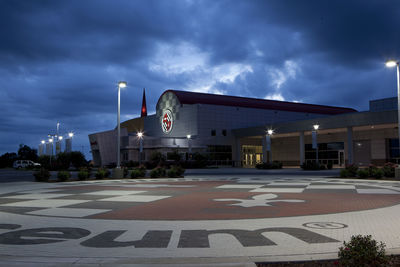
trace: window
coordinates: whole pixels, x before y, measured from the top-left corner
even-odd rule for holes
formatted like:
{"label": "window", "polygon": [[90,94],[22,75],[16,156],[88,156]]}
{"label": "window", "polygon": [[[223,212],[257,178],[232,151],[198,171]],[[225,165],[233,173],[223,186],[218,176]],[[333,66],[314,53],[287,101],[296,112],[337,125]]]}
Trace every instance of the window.
{"label": "window", "polygon": [[216,136],[216,130],[214,129],[212,130],[211,131],[211,136]]}
{"label": "window", "polygon": [[228,145],[211,145],[207,147],[207,152],[209,160],[232,160],[232,147]]}
{"label": "window", "polygon": [[227,136],[227,130],[225,129],[222,130],[222,135],[225,136]]}

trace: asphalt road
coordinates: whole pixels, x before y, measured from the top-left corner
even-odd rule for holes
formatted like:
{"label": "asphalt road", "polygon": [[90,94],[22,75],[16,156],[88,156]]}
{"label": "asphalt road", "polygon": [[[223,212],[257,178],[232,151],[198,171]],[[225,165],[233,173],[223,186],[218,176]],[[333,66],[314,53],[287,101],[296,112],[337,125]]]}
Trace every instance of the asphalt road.
{"label": "asphalt road", "polygon": [[19,182],[34,181],[33,171],[29,170],[23,170],[5,169],[0,169],[0,183],[9,182]]}

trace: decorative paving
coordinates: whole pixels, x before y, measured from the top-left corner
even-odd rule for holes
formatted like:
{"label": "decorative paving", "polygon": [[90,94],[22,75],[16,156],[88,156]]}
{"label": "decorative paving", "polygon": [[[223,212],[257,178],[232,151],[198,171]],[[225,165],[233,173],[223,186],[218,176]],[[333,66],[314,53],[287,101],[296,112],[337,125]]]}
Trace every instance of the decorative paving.
{"label": "decorative paving", "polygon": [[318,179],[294,180],[270,180],[265,181],[249,179],[245,180],[230,179],[214,181],[205,179],[188,180],[167,179],[169,180],[145,180],[135,181],[131,180],[90,182],[57,184],[57,187],[45,189],[26,190],[0,195],[0,211],[26,215],[95,219],[140,220],[221,220],[288,217],[295,216],[329,214],[374,209],[392,206],[400,203],[400,189],[397,183],[393,183],[370,181],[360,182],[356,184],[351,181]]}

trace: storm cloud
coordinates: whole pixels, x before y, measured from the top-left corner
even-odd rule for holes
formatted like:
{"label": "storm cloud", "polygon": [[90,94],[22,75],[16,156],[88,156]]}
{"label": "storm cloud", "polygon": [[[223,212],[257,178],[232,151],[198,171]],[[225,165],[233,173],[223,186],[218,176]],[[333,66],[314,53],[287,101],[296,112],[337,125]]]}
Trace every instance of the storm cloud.
{"label": "storm cloud", "polygon": [[127,80],[128,86],[121,94],[121,114],[123,121],[139,115],[142,90],[146,88],[148,109],[152,114],[159,96],[166,89],[185,90],[349,107],[366,111],[370,99],[396,96],[396,74],[394,70],[385,68],[384,62],[390,58],[400,59],[400,3],[396,1],[333,1],[245,0],[197,1],[192,0],[124,1],[4,1],[0,2],[0,114],[0,154],[17,150],[20,142],[35,147],[50,133],[55,131],[56,123],[61,122],[61,132],[75,131],[74,149],[82,150],[89,156],[88,134],[114,128],[116,123],[117,80]]}

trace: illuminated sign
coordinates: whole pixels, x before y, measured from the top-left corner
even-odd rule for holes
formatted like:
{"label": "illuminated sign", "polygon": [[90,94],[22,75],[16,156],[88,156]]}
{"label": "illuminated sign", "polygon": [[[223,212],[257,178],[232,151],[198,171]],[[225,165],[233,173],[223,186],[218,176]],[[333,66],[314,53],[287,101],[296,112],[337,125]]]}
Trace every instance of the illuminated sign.
{"label": "illuminated sign", "polygon": [[161,119],[161,125],[163,132],[167,134],[171,132],[173,125],[173,117],[171,111],[167,109],[167,110],[164,111],[162,116]]}

